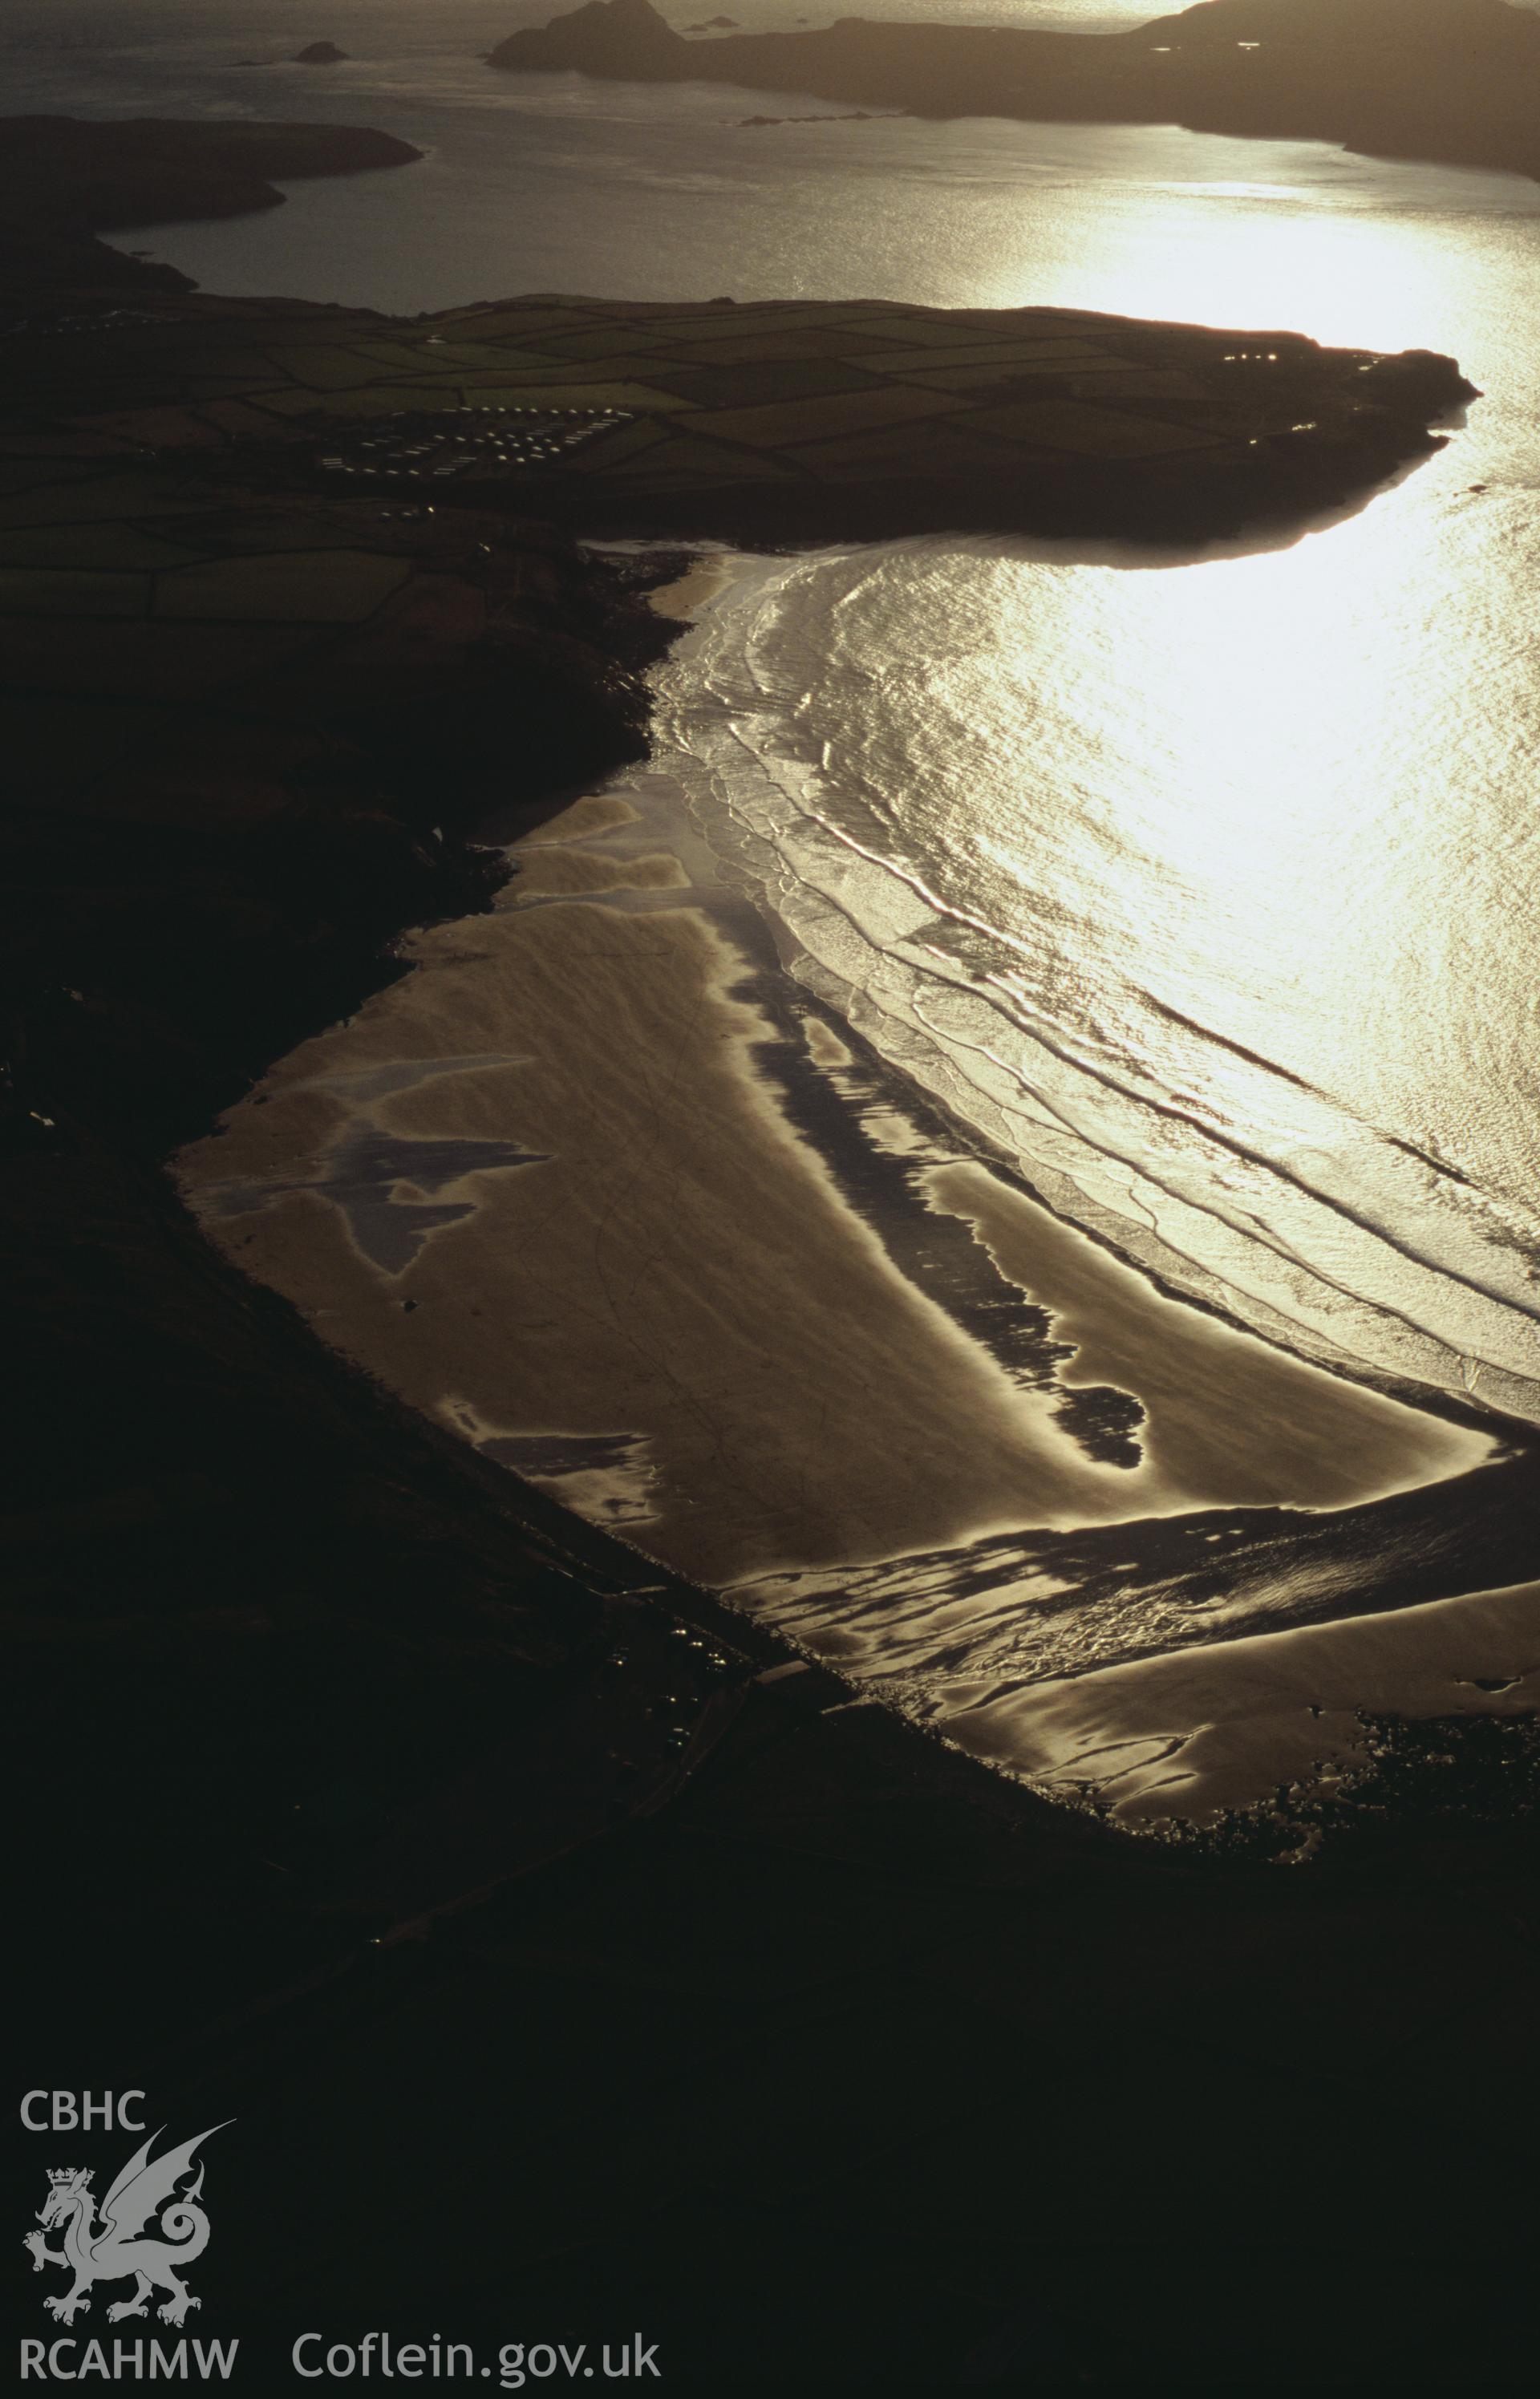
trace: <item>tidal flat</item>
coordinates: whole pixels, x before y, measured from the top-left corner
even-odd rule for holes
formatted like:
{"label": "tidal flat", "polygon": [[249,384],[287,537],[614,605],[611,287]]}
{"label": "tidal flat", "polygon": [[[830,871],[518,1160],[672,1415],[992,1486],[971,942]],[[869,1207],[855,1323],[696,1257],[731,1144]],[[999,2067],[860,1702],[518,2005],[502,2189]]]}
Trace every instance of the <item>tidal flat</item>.
{"label": "tidal flat", "polygon": [[[1090,527],[1124,503],[1196,540],[1251,511],[1274,539],[1439,450],[1439,417],[1466,387],[1454,362],[1046,311],[931,311],[885,304],[646,308],[542,298],[396,323],[363,311],[154,293],[96,324],[29,322],[12,338],[3,522],[16,758],[69,806],[16,821],[30,876],[49,845],[124,881],[121,942],[87,955],[62,863],[27,928],[36,1126],[50,1132],[76,1087],[116,1127],[127,1101],[144,1138],[185,1137],[236,1078],[384,979],[302,1091],[262,1088],[209,1149],[223,1226],[263,1197],[232,1257],[300,1302],[315,1329],[508,1476],[633,1544],[601,1571],[624,1586],[655,1560],[745,1605],[848,1669],[870,1589],[894,1574],[989,1591],[979,1625],[1025,1605],[1034,1574],[1059,1593],[1033,1672],[1132,1656],[1217,1629],[1207,1591],[1178,1621],[1164,1592],[1171,1529],[1204,1511],[1316,1511],[1349,1525],[1470,1474],[1492,1437],[1304,1368],[1165,1301],[922,1122],[903,1132],[903,1099],[844,1047],[837,1021],[783,989],[764,920],[713,875],[662,775],[628,797],[601,774],[642,748],[648,701],[638,678],[669,631],[638,593],[676,571],[526,523],[523,510],[593,529],[743,523],[744,495],[801,495],[799,523],[924,525],[966,485],[972,508]],[[581,451],[426,483],[414,427],[559,411],[602,428]],[[523,838],[505,902],[455,922],[496,880],[484,812],[508,791],[505,724],[518,691]],[[1110,1558],[1073,1551],[1131,1522],[1153,1527],[1158,1604],[1100,1605]],[[950,1737],[958,1708],[913,1666],[906,1607],[893,1606],[892,1699]],[[588,1620],[541,1603],[514,1643],[561,1654]],[[935,409],[999,426],[954,443],[938,485]],[[1291,1606],[1242,1577],[1232,1633]],[[1300,1420],[1291,1441],[1236,1435],[1248,1407]],[[553,832],[542,794],[588,779],[592,793]],[[382,938],[438,914],[392,968],[375,963]],[[667,604],[685,609],[722,568],[708,556]],[[821,1624],[831,1579],[852,1598],[848,1625]],[[1068,1593],[1097,1598],[1067,1650]],[[1340,1565],[1323,1606],[1363,1604]],[[1184,1379],[1170,1358],[1207,1343],[1212,1355]],[[1206,1373],[1226,1399],[1197,1432]],[[113,1050],[137,1060],[132,1088],[104,1068]],[[746,413],[740,384],[778,391]]]}
{"label": "tidal flat", "polygon": [[[982,1761],[1141,1829],[1212,1828],[1238,1809],[1298,1815],[1362,1742],[1354,1717],[1312,1698],[1302,1625],[1400,1608],[1410,1556],[1435,1557],[1451,1496],[1497,1474],[1497,1553],[1524,1554],[1522,1435],[1331,1374],[1169,1294],[1056,1215],[925,1108],[784,969],[795,947],[735,889],[683,798],[666,748],[508,846],[509,879],[492,914],[412,937],[406,977],[286,1060],[178,1168],[187,1201],[229,1258],[290,1298],[318,1335],[448,1431],[763,1622]],[[1383,1634],[1362,1703],[1386,1717],[1471,1712],[1476,1675],[1493,1672],[1494,1625],[1477,1609],[1434,1611],[1442,1647]],[[715,552],[655,601],[709,610],[733,564]],[[1269,1716],[1228,1645],[1277,1660],[1287,1699]],[[1083,1684],[1096,1729],[1065,1759],[1044,1743]],[[1516,1604],[1500,1664],[1519,1689],[1533,1662],[1532,1614]],[[1217,1646],[1219,1662],[1141,1677],[1136,1661]],[[1155,1751],[1183,1766],[1125,1787],[1131,1755]],[[1154,1738],[1145,1716],[1156,1695],[1178,1715]]]}

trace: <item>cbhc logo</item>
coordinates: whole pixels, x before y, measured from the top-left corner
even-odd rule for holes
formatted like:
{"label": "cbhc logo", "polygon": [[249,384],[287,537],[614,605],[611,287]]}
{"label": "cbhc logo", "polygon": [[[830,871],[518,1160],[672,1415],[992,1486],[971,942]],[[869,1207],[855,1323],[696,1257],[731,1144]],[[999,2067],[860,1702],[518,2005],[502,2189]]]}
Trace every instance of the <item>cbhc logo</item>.
{"label": "cbhc logo", "polygon": [[145,2130],[142,2120],[128,2113],[129,2103],[142,2100],[146,2094],[142,2090],[129,2090],[116,2095],[108,2091],[98,2098],[89,2093],[79,2094],[34,2089],[23,2095],[20,2111],[23,2127],[32,2132],[88,2130],[96,2124],[108,2131],[115,2124],[121,2129],[136,2132]]}

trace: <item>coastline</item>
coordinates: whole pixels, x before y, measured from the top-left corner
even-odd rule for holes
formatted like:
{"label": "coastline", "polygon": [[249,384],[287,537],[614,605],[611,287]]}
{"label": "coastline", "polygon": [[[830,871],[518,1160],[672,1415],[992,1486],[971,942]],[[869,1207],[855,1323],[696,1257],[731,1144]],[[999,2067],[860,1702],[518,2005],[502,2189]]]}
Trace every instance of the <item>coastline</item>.
{"label": "coastline", "polygon": [[[159,1169],[287,1045],[401,992],[400,927],[439,953],[501,923],[476,834],[516,758],[524,791],[497,837],[525,840],[523,901],[675,907],[670,854],[651,835],[603,865],[627,820],[571,790],[641,754],[651,567],[616,574],[515,511],[433,528],[299,485],[282,431],[234,455],[241,397],[194,391],[188,362],[125,396],[128,355],[106,334],[53,357],[0,437],[13,559],[78,611],[81,576],[159,575],[362,549],[373,562],[315,578],[363,604],[386,565],[405,577],[373,614],[320,626],[155,623],[11,616],[18,655],[117,657],[111,691],[64,685],[30,719],[6,827],[22,965],[7,986],[0,1145],[19,1418],[1,1525],[11,1559],[13,1848],[39,2084],[145,2082],[169,2124],[224,2121],[204,2327],[239,2336],[249,2387],[277,2389],[301,2324],[476,2339],[640,2331],[679,2388],[1044,2381],[1232,2382],[1251,2357],[1274,2376],[1521,2380],[1530,2370],[1531,2144],[1521,2103],[1533,2004],[1533,1719],[1427,1720],[1410,1747],[1332,1724],[1374,1763],[1336,1814],[1181,1853],[1055,1804],[858,1695],[789,1643],[583,1522],[542,1486],[628,1461],[525,1451],[517,1478],[393,1401],[196,1234]],[[1046,1691],[1045,1765],[1080,1770],[1109,1714],[1167,1740],[1210,1674],[1255,1699],[1259,1642],[1218,1645]],[[1503,1538],[1501,1467],[1469,1476],[1466,1511],[1428,1538],[1416,1490],[1390,1502],[1398,1593]],[[808,1018],[794,1093],[854,1071],[835,1029]],[[1075,1563],[1101,1599],[1126,1556],[1114,1524]],[[232,706],[212,703],[214,635],[250,668]],[[1498,1593],[1490,1647],[1453,1661],[1500,1664],[1515,1617]],[[298,312],[236,309],[233,340],[296,323]],[[489,690],[473,671],[493,599],[503,630]],[[1323,2227],[1322,2185],[1347,2170],[1357,2203]],[[1285,1763],[1316,1692],[1283,1691]],[[171,644],[207,680],[157,682]],[[1347,1525],[1350,1574],[1385,1528]],[[319,311],[310,335],[379,327]],[[1328,1627],[1371,1652],[1376,1626]]]}
{"label": "coastline", "polygon": [[[29,911],[11,997],[20,1064],[10,1096],[16,1281],[33,1285],[38,1409],[18,1468],[47,1484],[83,1385],[143,1423],[138,1465],[79,1453],[41,1527],[75,1526],[49,1575],[86,1588],[125,1508],[144,1529],[113,1575],[152,1621],[201,1577],[203,1546],[234,1523],[255,1615],[238,1627],[217,1607],[196,1674],[219,1681],[269,1644],[268,1583],[300,1577],[317,1612],[341,1542],[352,1588],[398,1585],[396,1623],[434,1655],[443,1632],[424,1619],[398,1536],[398,1480],[428,1479],[430,1544],[451,1538],[440,1511],[461,1466],[452,1445],[398,1416],[377,1469],[342,1472],[340,1501],[306,1458],[304,1537],[275,1525],[251,1542],[262,1489],[294,1476],[297,1430],[277,1427],[290,1376],[314,1375],[325,1420],[358,1389],[275,1303],[260,1310],[262,1359],[249,1344],[250,1286],[214,1276],[153,1178],[164,1150],[194,1136],[268,1062],[404,971],[396,933],[488,905],[498,879],[476,825],[509,790],[508,725],[518,721],[516,833],[646,748],[644,672],[674,634],[646,588],[677,571],[666,557],[579,552],[550,518],[671,526],[680,492],[655,478],[631,495],[591,475],[457,485],[451,505],[405,507],[387,481],[343,495],[315,462],[358,394],[364,426],[432,395],[474,406],[488,374],[521,373],[520,400],[595,404],[619,388],[596,322],[668,348],[703,330],[687,310],[513,302],[403,326],[356,310],[188,298],[154,303],[138,321],[15,343],[3,527],[13,565],[11,647],[33,688],[9,705],[22,774],[52,797],[11,820],[19,883],[47,896]],[[489,1641],[514,1706],[521,1678],[566,1669],[605,1637],[602,1596],[658,1569],[566,1517],[557,1501],[481,1463],[475,1509],[491,1506],[488,1538],[519,1565],[516,1601],[490,1598],[484,1563],[460,1544],[453,1572],[478,1656]],[[1379,376],[1385,387],[1326,471],[1363,489],[1430,443],[1425,416],[1464,388],[1452,360],[1371,359],[1290,346],[1290,377]],[[715,308],[705,323],[711,359],[767,342],[781,360],[851,340],[979,346],[978,311]],[[147,1279],[179,1349],[145,1387],[139,1317],[115,1313],[74,1265],[36,1277],[31,1213],[47,1186],[51,1246],[103,1249],[127,1289]],[[983,329],[1078,361],[1114,321],[1008,311]],[[744,481],[704,443],[681,486],[689,510],[732,531]],[[241,1356],[261,1400],[226,1427],[207,1410],[199,1346]],[[914,1520],[917,1552],[1009,1526],[985,1479],[954,1515]],[[1163,478],[1159,447],[1144,487],[1198,539],[1209,521],[1204,477]],[[891,440],[852,461],[875,508],[926,509],[925,481],[888,485]],[[1028,478],[1033,511],[1098,483],[1064,454]],[[1117,322],[1117,338],[1219,355],[1241,337]],[[1029,1442],[1070,1488],[1096,1472],[1051,1419]],[[1014,1441],[997,1367],[975,1394],[996,1421],[994,1488]],[[1301,508],[1300,471],[1264,442],[1273,504]],[[659,843],[638,896],[669,906],[678,871]],[[98,1646],[104,1705],[134,1619]],[[853,488],[845,477],[817,493],[818,524],[841,522]],[[891,1470],[873,1453],[871,1525],[890,1513]],[[977,1383],[979,1358],[933,1318],[935,1339]],[[260,1704],[238,1746],[285,1752]],[[732,1561],[684,1549],[684,1574],[729,1575]],[[349,1442],[385,1426],[360,1390]],[[452,1740],[461,1668],[448,1669],[442,1738]],[[851,1552],[835,1493],[826,1557]],[[685,1617],[712,1606],[680,1581],[668,1602]],[[133,588],[149,621],[124,624],[116,595]],[[558,844],[538,859],[549,893],[564,873]],[[39,1706],[20,1755],[57,1728]],[[80,855],[95,878],[88,907],[74,893]],[[1248,386],[1241,414],[1271,408],[1265,387]],[[539,1469],[521,1433],[507,1463]],[[413,944],[453,954],[454,928]],[[81,621],[112,598],[83,652]],[[303,619],[326,575],[322,623]],[[628,1536],[626,1476],[613,1529]],[[755,1567],[797,1563],[772,1544]],[[156,1705],[186,1712],[187,1686]]]}
{"label": "coastline", "polygon": [[[182,1188],[211,1239],[298,1306],[321,1336],[450,1432],[727,1600],[966,1752],[1045,1791],[1039,1725],[1078,1680],[1139,1711],[1141,1659],[1168,1692],[1189,1644],[1211,1665],[1186,1687],[1223,1694],[1227,1648],[1271,1633],[1286,1659],[1294,1628],[1405,1609],[1413,1574],[1429,1598],[1520,1573],[1535,1552],[1523,1430],[1454,1410],[1452,1420],[1320,1371],[1158,1291],[958,1143],[785,971],[796,943],[723,884],[664,749],[513,845],[494,914],[413,941],[413,972],[349,1022],[303,1046],[178,1164]],[[1313,1723],[1302,1701],[1297,1722],[1235,1729],[1223,1778],[1191,1772],[1117,1821],[1187,1838],[1250,1807],[1286,1843],[1337,1779],[1343,1724]],[[1426,1715],[1437,1669],[1412,1647],[1403,1666],[1411,1715]],[[699,567],[662,603],[709,604],[722,561]],[[1135,1436],[1107,1443],[1101,1425],[1133,1394]],[[1506,1664],[1521,1682],[1528,1661],[1521,1612]],[[1412,1722],[1381,1745],[1411,1755],[1424,1736]],[[1377,1712],[1397,1714],[1382,1662]]]}
{"label": "coastline", "polygon": [[1530,10],[1505,5],[1473,14],[1451,0],[1212,0],[1129,30],[1092,34],[843,18],[828,28],[781,33],[727,32],[704,41],[685,39],[645,0],[602,0],[508,35],[488,57],[494,72],[572,72],[644,83],[698,79],[761,91],[784,91],[939,118],[1003,115],[1022,120],[1183,125],[1196,131],[1322,140],[1361,155],[1540,175],[1534,126],[1509,103],[1514,81],[1534,75],[1540,41]]}
{"label": "coastline", "polygon": [[[534,822],[564,783],[643,748],[641,669],[669,636],[644,596],[668,562],[601,564],[537,523],[421,521],[370,528],[287,484],[257,489],[62,422],[34,430],[10,417],[0,509],[11,546],[88,538],[114,570],[183,560],[194,522],[227,563],[322,555],[339,540],[378,577],[360,626],[169,625],[159,647],[122,621],[8,617],[6,715],[16,771],[2,833],[10,889],[0,1149],[10,1361],[28,1395],[7,1452],[9,1773],[18,1809],[66,1748],[113,1749],[126,1705],[159,1769],[142,1793],[147,1863],[137,1891],[173,1948],[195,1942],[211,2000],[348,1958],[397,1904],[355,1891],[358,1839],[384,1837],[531,1717],[559,1721],[615,1644],[643,1659],[669,1619],[627,1608],[639,1581],[695,1615],[699,1595],[452,1446],[330,1359],[289,1310],[221,1265],[174,1201],[160,1163],[277,1052],[402,971],[391,947],[401,928],[483,904],[492,882],[473,834],[492,771]],[[90,1850],[88,1789],[54,1804],[18,1877],[33,1922],[67,1956],[112,1896],[65,1862]],[[539,1838],[555,1847],[608,1823],[613,1773],[601,1746]],[[461,1896],[475,1819],[468,1801],[439,1829],[436,1898]],[[643,1723],[634,1733],[636,1798],[677,1775],[677,1754]],[[702,1672],[683,1721],[704,1717],[740,1670]],[[343,1848],[321,1821],[334,1793],[353,1792]],[[204,1794],[196,1833],[182,1822],[185,1777]]]}
{"label": "coastline", "polygon": [[[154,1722],[207,1719],[209,1775],[228,1796],[210,1814],[198,1904],[206,1904],[225,1824],[253,1854],[291,1777],[324,1790],[320,1724],[351,1720],[359,1755],[343,1780],[374,1793],[411,1687],[405,1659],[439,1660],[427,1784],[461,1739],[460,1706],[538,1708],[550,1677],[588,1672],[609,1638],[610,1597],[659,1580],[619,1514],[584,1531],[553,1497],[472,1459],[322,1356],[290,1312],[214,1267],[157,1183],[155,1169],[279,1054],[402,972],[396,935],[488,905],[498,879],[475,830],[490,803],[509,797],[510,724],[521,832],[646,745],[643,672],[673,636],[646,596],[673,563],[582,551],[550,520],[668,532],[680,519],[737,527],[744,478],[705,442],[678,484],[548,477],[458,487],[439,505],[365,476],[356,494],[317,469],[317,451],[406,407],[480,405],[489,373],[519,405],[613,403],[612,323],[661,354],[703,330],[689,309],[517,301],[402,324],[357,310],[188,296],[150,301],[136,315],[13,340],[0,531],[9,547],[10,723],[23,800],[6,831],[22,899],[9,999],[16,1064],[7,1094],[11,1254],[37,1403],[16,1457],[18,1530],[46,1563],[22,1604],[30,1657],[16,1756],[23,1775],[61,1731],[58,1642],[78,1658],[104,1725],[128,1660]],[[1290,379],[1379,378],[1344,443],[1258,441],[1265,505],[1299,522],[1326,482],[1356,498],[1437,442],[1427,420],[1466,389],[1452,360],[1323,351],[1277,337]],[[820,305],[712,308],[704,327],[716,375],[723,339],[795,361],[829,341],[979,346],[979,313]],[[1104,335],[1224,359],[1245,337],[1043,312],[984,312],[1015,363],[1076,362]],[[817,525],[842,524],[853,494],[925,517],[925,478],[897,485],[879,433],[817,497]],[[1196,540],[1212,524],[1206,482],[1159,447],[1128,472]],[[751,1636],[686,1579],[727,1563],[683,1553],[664,1605],[730,1649]],[[1064,452],[1029,474],[1030,510],[1080,514],[1098,477]],[[919,1550],[1008,1523],[981,1492],[955,1518],[913,1526]],[[105,1452],[72,1437],[82,1388],[134,1435]],[[203,1626],[170,1683],[156,1682],[168,1620]],[[331,1695],[295,1709],[274,1663],[298,1643],[299,1681]],[[383,1697],[366,1724],[343,1696],[359,1660]],[[237,1394],[209,1405],[208,1358],[236,1362]],[[210,1590],[204,1559],[223,1543],[240,1560],[235,1578]],[[1271,421],[1266,384],[1247,384],[1240,421]],[[1045,1436],[1072,1480],[1087,1471],[1060,1428]],[[651,895],[667,906],[674,870],[658,847]],[[1157,375],[1142,406],[1158,427],[1170,396]],[[290,1521],[271,1518],[273,1488],[301,1493]]]}
{"label": "coastline", "polygon": [[241,119],[197,122],[174,117],[98,122],[35,115],[0,117],[0,302],[48,304],[55,294],[113,292],[127,298],[191,291],[192,279],[170,266],[140,260],[98,237],[148,220],[168,223],[237,215],[283,205],[277,181],[351,174],[414,163],[424,155],[412,145],[370,128]]}

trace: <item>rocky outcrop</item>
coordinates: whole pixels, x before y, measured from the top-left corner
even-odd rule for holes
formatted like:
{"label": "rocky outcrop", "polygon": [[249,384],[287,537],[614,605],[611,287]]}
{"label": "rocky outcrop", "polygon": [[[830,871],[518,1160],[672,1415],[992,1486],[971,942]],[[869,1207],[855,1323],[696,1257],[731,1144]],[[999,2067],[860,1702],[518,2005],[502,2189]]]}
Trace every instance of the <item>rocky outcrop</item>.
{"label": "rocky outcrop", "polygon": [[704,74],[709,79],[739,80],[736,75],[723,75],[719,62],[728,45],[717,44],[705,53],[675,32],[647,0],[588,0],[586,5],[539,29],[524,29],[507,38],[491,52],[489,64],[506,71],[578,71],[629,79],[674,80]]}

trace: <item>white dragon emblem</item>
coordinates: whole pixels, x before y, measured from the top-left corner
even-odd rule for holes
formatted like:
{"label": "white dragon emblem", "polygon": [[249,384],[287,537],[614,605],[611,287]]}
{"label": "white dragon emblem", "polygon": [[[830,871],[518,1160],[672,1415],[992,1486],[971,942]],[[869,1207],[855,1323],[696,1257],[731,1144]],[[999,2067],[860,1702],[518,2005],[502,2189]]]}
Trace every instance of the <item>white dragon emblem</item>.
{"label": "white dragon emblem", "polygon": [[[200,2301],[189,2294],[174,2269],[202,2254],[211,2230],[201,2200],[204,2170],[200,2162],[193,2187],[173,2201],[177,2184],[192,2172],[193,2157],[200,2143],[223,2125],[216,2125],[151,2162],[149,2152],[159,2133],[151,2135],[123,2168],[101,2202],[100,2226],[90,2183],[92,2170],[49,2170],[49,2195],[37,2221],[46,2229],[63,2225],[63,2247],[48,2249],[43,2232],[31,2232],[23,2239],[38,2272],[47,2265],[62,2265],[75,2279],[67,2293],[45,2298],[46,2309],[63,2324],[89,2309],[91,2284],[136,2277],[135,2292],[107,2309],[108,2321],[145,2315],[152,2288],[163,2288],[169,2296],[156,2311],[163,2321],[178,2326]],[[143,2237],[145,2228],[162,2208],[155,2230],[166,2238]]]}

